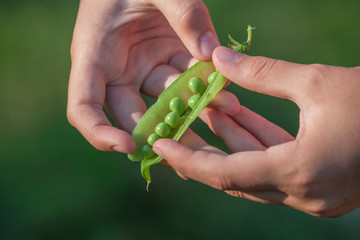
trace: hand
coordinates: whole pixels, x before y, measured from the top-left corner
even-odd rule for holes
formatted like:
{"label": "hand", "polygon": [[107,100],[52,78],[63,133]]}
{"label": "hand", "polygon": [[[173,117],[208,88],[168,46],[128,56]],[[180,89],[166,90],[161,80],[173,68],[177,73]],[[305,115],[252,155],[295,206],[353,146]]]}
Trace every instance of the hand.
{"label": "hand", "polygon": [[285,205],[316,216],[329,217],[337,217],[343,215],[360,206],[360,67],[344,68],[316,64],[312,65],[303,65],[261,57],[252,57],[236,53],[224,47],[219,47],[214,51],[213,60],[218,70],[232,81],[250,90],[294,101],[301,109],[299,131],[295,139],[278,127],[267,121],[260,116],[243,107],[237,114],[227,114],[213,110],[206,110],[202,117],[214,132],[220,136],[234,153],[228,155],[213,147],[209,146],[204,142],[199,146],[192,149],[168,139],[158,140],[154,145],[154,151],[165,158],[176,171],[183,175],[233,195],[265,203]]}
{"label": "hand", "polygon": [[[151,97],[156,97],[182,72],[188,68],[194,61],[193,56],[199,60],[210,60],[213,49],[219,44],[206,7],[200,0],[174,0],[170,1],[150,0],[129,0],[125,1],[115,0],[82,0],[80,5],[74,32],[71,49],[72,65],[69,84],[68,103],[68,118],[70,123],[77,128],[94,147],[101,150],[129,153],[135,151],[135,143],[129,134],[146,110],[146,106],[140,95],[140,91]],[[104,104],[118,128],[113,127],[103,111]],[[224,91],[222,99],[230,99],[233,103],[234,97]],[[231,105],[238,109],[239,105]],[[230,108],[225,105],[226,110]]]}

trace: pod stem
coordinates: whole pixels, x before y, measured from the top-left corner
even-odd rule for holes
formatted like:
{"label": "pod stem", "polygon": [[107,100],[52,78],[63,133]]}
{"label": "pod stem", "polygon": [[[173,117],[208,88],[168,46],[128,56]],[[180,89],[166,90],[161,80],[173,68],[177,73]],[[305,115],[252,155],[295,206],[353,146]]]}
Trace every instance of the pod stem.
{"label": "pod stem", "polygon": [[245,53],[249,51],[251,45],[252,37],[252,30],[256,28],[249,26],[248,24],[247,33],[248,33],[247,40],[246,42],[240,43],[232,38],[230,34],[228,36],[230,42],[228,45],[229,47],[235,51]]}

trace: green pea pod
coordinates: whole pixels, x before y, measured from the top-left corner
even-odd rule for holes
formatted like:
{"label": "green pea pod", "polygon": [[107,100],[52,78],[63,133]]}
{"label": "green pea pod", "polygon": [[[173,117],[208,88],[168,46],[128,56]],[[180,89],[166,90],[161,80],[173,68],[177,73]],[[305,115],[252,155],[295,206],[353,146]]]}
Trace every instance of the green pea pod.
{"label": "green pea pod", "polygon": [[[128,158],[133,161],[141,161],[141,173],[148,183],[151,183],[150,170],[151,166],[163,160],[160,156],[150,154],[144,155],[143,147],[151,145],[153,142],[148,143],[148,137],[154,134],[155,128],[158,128],[158,126],[167,125],[164,121],[165,118],[172,110],[169,105],[170,101],[176,97],[181,99],[186,104],[184,112],[180,112],[180,121],[178,126],[172,126],[170,133],[166,130],[167,137],[178,141],[190,125],[213,99],[218,92],[223,88],[227,80],[223,75],[217,72],[212,62],[198,62],[186,71],[159,95],[158,99],[148,110],[143,116],[133,131],[132,136],[136,143],[137,147],[134,153],[128,154]],[[195,77],[202,79],[204,84],[205,90],[195,104],[192,101],[191,107],[187,106],[187,101],[195,94],[199,94],[192,92],[195,90],[189,88],[189,80]],[[248,26],[248,40],[244,43],[239,43],[229,36],[229,39],[232,44],[229,45],[233,50],[241,52],[247,52],[250,47],[253,27]],[[157,133],[163,134],[161,131]]]}
{"label": "green pea pod", "polygon": [[[202,79],[204,79],[211,73],[215,70],[215,68],[212,62],[198,62],[192,67],[186,71],[177,79],[166,89],[159,95],[158,99],[147,111],[143,116],[133,131],[132,136],[135,141],[137,145],[137,149],[134,153],[128,154],[129,159],[133,161],[140,161],[144,159],[141,153],[141,147],[147,144],[147,139],[149,135],[153,133],[156,126],[161,122],[163,122],[167,114],[171,111],[169,107],[169,103],[175,96],[183,99],[184,101],[191,97],[194,93],[188,88],[188,80],[193,77],[196,76]],[[205,86],[207,86],[207,82],[205,82]],[[172,129],[171,135],[174,131]]]}

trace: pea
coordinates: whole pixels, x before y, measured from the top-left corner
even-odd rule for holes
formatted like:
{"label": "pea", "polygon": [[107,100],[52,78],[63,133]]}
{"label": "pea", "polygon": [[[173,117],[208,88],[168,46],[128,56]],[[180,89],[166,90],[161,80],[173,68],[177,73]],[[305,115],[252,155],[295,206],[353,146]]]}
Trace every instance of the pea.
{"label": "pea", "polygon": [[178,113],[174,112],[170,112],[170,113],[166,115],[165,119],[165,123],[167,123],[171,128],[175,128],[179,125],[180,121],[180,115]]}
{"label": "pea", "polygon": [[148,144],[152,146],[156,140],[157,141],[159,138],[160,140],[160,136],[155,133],[154,133],[150,135],[149,136],[147,140]]}
{"label": "pea", "polygon": [[200,94],[196,94],[196,95],[191,96],[188,101],[188,104],[190,108],[194,109],[199,100],[200,100],[201,96]]}
{"label": "pea", "polygon": [[205,89],[205,85],[201,78],[197,77],[194,77],[190,79],[188,83],[189,88],[192,92],[196,93],[201,94],[203,93]]}
{"label": "pea", "polygon": [[163,122],[159,123],[155,128],[155,133],[161,137],[164,138],[168,136],[169,136],[170,132],[170,127],[167,123]]}
{"label": "pea", "polygon": [[[150,167],[162,161],[162,157],[155,154],[151,147],[158,138],[165,137],[170,137],[177,142],[197,117],[224,86],[227,80],[223,75],[216,70],[212,62],[198,62],[182,74],[166,89],[160,94],[157,101],[151,106],[138,123],[132,133],[134,139],[137,147],[135,152],[128,154],[129,159],[133,161],[141,161],[141,173],[148,183],[151,183]],[[253,28],[248,26],[248,40],[244,43],[240,43],[229,37],[230,42],[229,47],[236,51],[243,52],[248,51],[251,45],[252,33]],[[182,117],[178,124],[177,116]],[[169,106],[172,112],[170,115]],[[209,84],[207,86],[206,77]],[[203,83],[206,87],[202,87]],[[206,97],[204,94],[206,91]]]}
{"label": "pea", "polygon": [[146,158],[149,158],[155,155],[154,151],[153,151],[151,146],[149,145],[144,145],[142,148],[141,153],[142,151],[142,155]]}
{"label": "pea", "polygon": [[171,111],[181,114],[185,111],[186,108],[185,103],[180,97],[175,97],[170,101],[169,106]]}
{"label": "pea", "polygon": [[208,78],[208,83],[211,84],[212,84],[212,81],[213,83],[216,78],[218,73],[218,71],[214,71],[216,72],[211,73]]}

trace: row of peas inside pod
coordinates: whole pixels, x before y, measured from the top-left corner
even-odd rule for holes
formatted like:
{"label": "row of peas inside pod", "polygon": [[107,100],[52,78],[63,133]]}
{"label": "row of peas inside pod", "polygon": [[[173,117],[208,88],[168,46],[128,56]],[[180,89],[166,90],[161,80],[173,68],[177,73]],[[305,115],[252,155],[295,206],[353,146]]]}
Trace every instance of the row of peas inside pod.
{"label": "row of peas inside pod", "polygon": [[[181,117],[183,113],[187,110],[185,101],[179,97],[174,97],[169,104],[169,109],[171,110],[165,117],[164,121],[157,124],[154,130],[154,133],[150,134],[147,140],[147,144],[142,147],[142,155],[146,158],[151,158],[156,154],[152,151],[152,147],[155,141],[161,138],[165,138],[169,136],[172,130],[179,126]],[[194,94],[189,98],[187,102],[187,106],[191,109],[195,108],[205,90],[205,85],[203,80],[199,77],[192,77],[188,82],[188,87]],[[217,73],[218,72],[214,72],[209,76],[208,81],[209,83],[213,82]]]}
{"label": "row of peas inside pod", "polygon": [[[155,141],[161,138],[171,138],[177,142],[186,130],[197,117],[214,98],[217,93],[223,88],[227,80],[225,77],[216,70],[212,62],[198,62],[186,71],[167,88],[160,94],[157,100],[148,110],[143,116],[133,131],[132,136],[136,143],[137,148],[134,153],[128,154],[128,158],[133,161],[141,161],[141,172],[143,177],[150,183],[151,182],[150,171],[151,166],[163,160],[160,156],[158,156],[153,152],[152,147]],[[240,43],[229,36],[230,46],[234,51],[243,52],[247,52],[250,48],[252,32],[253,28],[249,26],[247,30],[248,32],[248,41]]]}

